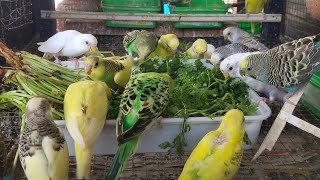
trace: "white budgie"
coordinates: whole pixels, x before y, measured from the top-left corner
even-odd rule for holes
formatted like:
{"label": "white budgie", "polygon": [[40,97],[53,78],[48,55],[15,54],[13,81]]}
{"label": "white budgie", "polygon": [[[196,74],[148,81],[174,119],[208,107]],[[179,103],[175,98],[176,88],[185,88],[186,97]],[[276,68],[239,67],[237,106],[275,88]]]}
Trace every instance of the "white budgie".
{"label": "white budgie", "polygon": [[77,67],[78,69],[79,65],[78,59],[74,58],[83,55],[89,51],[94,52],[98,51],[97,50],[97,42],[98,44],[97,38],[90,34],[83,34],[75,30],[67,30],[65,31],[56,33],[56,34],[51,37],[46,41],[37,43],[39,45],[38,50],[44,53],[44,57],[49,58],[54,57],[55,59],[55,63],[61,64],[61,62],[58,57],[61,56],[65,56],[69,58],[71,58],[71,60],[75,61],[76,65],[76,69]]}

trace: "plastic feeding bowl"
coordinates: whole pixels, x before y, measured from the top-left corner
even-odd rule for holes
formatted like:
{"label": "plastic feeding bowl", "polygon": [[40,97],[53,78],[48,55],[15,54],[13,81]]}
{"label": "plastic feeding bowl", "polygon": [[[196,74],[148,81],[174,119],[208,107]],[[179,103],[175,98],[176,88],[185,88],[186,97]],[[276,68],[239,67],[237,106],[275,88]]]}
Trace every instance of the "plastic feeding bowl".
{"label": "plastic feeding bowl", "polygon": [[[143,134],[142,133],[139,149],[138,147],[137,153],[159,152],[167,152],[167,149],[162,149],[158,146],[165,141],[172,142],[181,130],[183,123],[183,118],[163,118],[161,121],[161,127],[154,126]],[[191,130],[185,134],[187,145],[184,151],[191,152],[201,139],[209,132],[217,129],[219,126],[223,117],[222,116],[211,119],[207,117],[191,117],[186,120],[191,127]],[[106,120],[105,126],[95,144],[93,153],[96,155],[115,154],[117,150],[118,146],[116,135],[116,120]],[[261,101],[257,109],[256,115],[252,116],[245,116],[246,131],[253,145],[248,145],[244,144],[245,149],[251,149],[256,142],[261,128],[262,122],[271,116],[271,110],[265,102]],[[65,121],[59,120],[54,122],[62,129],[68,145],[70,155],[74,155],[74,142],[66,128]],[[249,100],[254,103],[260,98],[257,93],[250,89],[249,90]],[[206,62],[203,58],[201,62],[209,69],[213,68],[212,64]],[[190,60],[183,62],[187,64],[194,63],[195,59],[190,59]],[[68,68],[72,69],[74,68],[73,63],[66,63]]]}

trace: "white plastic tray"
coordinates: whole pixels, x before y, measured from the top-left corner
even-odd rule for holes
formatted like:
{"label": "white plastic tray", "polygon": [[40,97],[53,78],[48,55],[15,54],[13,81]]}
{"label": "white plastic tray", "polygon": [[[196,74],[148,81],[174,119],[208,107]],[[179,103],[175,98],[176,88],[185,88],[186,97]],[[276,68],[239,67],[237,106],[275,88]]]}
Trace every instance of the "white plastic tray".
{"label": "white plastic tray", "polygon": [[[163,118],[161,122],[163,126],[160,128],[156,126],[153,127],[143,134],[141,139],[141,143],[136,153],[159,152],[167,152],[167,150],[159,148],[159,144],[160,144],[166,141],[172,142],[172,141],[177,135],[181,131],[183,120],[182,118]],[[192,117],[187,120],[191,127],[191,131],[186,134],[186,138],[188,146],[184,148],[187,151],[192,151],[197,144],[204,135],[209,132],[213,130],[217,129],[223,117],[219,117],[212,119],[205,117]],[[116,138],[115,126],[116,120],[107,120],[105,126],[94,147],[94,154],[98,155],[107,154],[115,154],[118,147],[118,144]],[[267,104],[261,101],[258,106],[257,115],[253,116],[245,116],[246,127],[246,131],[248,135],[251,140],[253,145],[255,144],[259,134],[262,122],[264,120],[271,116],[271,111]],[[61,121],[55,121],[58,126],[62,128],[64,134],[67,141],[68,146],[70,155],[74,155],[74,145],[73,140],[65,127],[65,121],[59,120]],[[251,102],[255,102],[259,97],[253,90],[249,90],[249,97]],[[251,146],[245,145],[245,149],[249,149],[253,147]]]}

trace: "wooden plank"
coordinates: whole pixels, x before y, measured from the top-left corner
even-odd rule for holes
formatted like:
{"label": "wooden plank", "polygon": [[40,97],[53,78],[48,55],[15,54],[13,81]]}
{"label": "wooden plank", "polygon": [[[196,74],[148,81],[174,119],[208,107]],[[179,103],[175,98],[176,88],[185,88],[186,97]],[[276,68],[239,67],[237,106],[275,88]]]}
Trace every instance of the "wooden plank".
{"label": "wooden plank", "polygon": [[264,22],[281,22],[281,14],[264,14],[266,15],[258,14],[248,14],[250,15],[242,14],[172,14],[168,15],[162,14],[143,14],[115,13],[95,12],[73,11],[53,11],[41,10],[41,18],[48,19],[66,19],[95,20],[99,21],[104,20],[129,21],[160,21],[183,22],[217,22],[215,21],[230,22],[238,21],[249,22],[255,21]]}

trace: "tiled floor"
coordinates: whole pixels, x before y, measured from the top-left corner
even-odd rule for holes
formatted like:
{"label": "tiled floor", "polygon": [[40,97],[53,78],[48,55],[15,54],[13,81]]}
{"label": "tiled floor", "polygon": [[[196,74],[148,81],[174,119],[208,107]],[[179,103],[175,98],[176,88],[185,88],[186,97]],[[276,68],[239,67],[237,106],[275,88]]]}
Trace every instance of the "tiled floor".
{"label": "tiled floor", "polygon": [[[240,169],[235,179],[239,180],[274,179],[293,180],[312,179],[320,179],[320,139],[304,132],[288,124],[286,126],[279,139],[276,143],[272,151],[266,151],[255,161],[251,163],[251,160],[268,131],[281,107],[278,105],[271,105],[273,114],[268,120],[263,123],[258,141],[253,150],[248,150],[244,152],[243,159]],[[189,154],[182,156],[176,154],[160,153],[150,153],[146,154],[137,154],[129,161],[126,169],[120,179],[131,180],[136,180],[140,179],[151,180],[164,180],[177,179]],[[99,180],[104,178],[104,172],[111,166],[112,156],[94,156],[92,160],[92,179]],[[294,114],[299,117],[315,125],[320,127],[320,120],[312,114],[303,106],[299,105],[296,109]],[[76,166],[74,157],[72,157],[70,164],[70,175],[71,179],[75,179],[75,170]],[[23,175],[22,171],[19,167],[16,172]],[[26,178],[20,177],[16,179],[24,179]]]}

